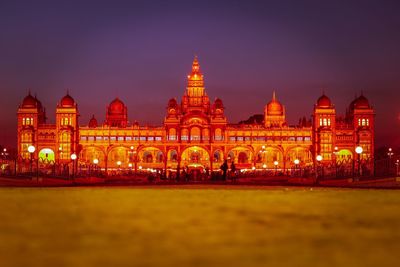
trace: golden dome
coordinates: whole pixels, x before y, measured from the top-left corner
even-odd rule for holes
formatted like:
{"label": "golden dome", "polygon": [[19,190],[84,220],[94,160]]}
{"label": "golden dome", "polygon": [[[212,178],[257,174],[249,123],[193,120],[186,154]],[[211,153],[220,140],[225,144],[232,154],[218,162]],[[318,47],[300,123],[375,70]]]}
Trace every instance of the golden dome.
{"label": "golden dome", "polygon": [[276,95],[274,90],[272,100],[268,103],[265,109],[265,113],[268,115],[283,115],[283,107],[281,103],[276,99]]}

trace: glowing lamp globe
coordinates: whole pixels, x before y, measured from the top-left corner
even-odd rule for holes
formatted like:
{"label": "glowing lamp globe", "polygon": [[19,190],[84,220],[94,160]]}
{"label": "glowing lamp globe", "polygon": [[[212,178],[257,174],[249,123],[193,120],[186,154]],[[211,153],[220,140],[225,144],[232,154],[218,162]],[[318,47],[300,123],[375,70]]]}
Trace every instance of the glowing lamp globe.
{"label": "glowing lamp globe", "polygon": [[132,167],[132,163],[129,163],[128,166],[130,169]]}
{"label": "glowing lamp globe", "polygon": [[94,159],[93,162],[96,166],[99,162],[99,160],[98,159]]}
{"label": "glowing lamp globe", "polygon": [[253,165],[252,170],[255,170],[257,168],[254,166]]}
{"label": "glowing lamp globe", "polygon": [[295,159],[294,162],[295,165],[297,165],[301,162],[297,159]]}
{"label": "glowing lamp globe", "polygon": [[320,162],[321,160],[322,162],[323,157],[321,155],[317,155],[316,158],[316,160]]}
{"label": "glowing lamp globe", "polygon": [[31,145],[28,147],[28,152],[30,153],[34,153],[36,149],[35,146]]}
{"label": "glowing lamp globe", "polygon": [[266,164],[263,164],[263,167],[264,169],[268,167],[267,166]]}
{"label": "glowing lamp globe", "polygon": [[72,160],[76,160],[77,158],[77,156],[74,152],[72,155],[71,153],[71,158]]}
{"label": "glowing lamp globe", "polygon": [[117,161],[117,165],[120,166],[121,166],[122,162],[121,161]]}
{"label": "glowing lamp globe", "polygon": [[355,149],[355,151],[357,154],[361,154],[363,152],[363,148],[361,146],[357,146]]}
{"label": "glowing lamp globe", "polygon": [[274,165],[277,166],[278,166],[279,162],[278,161],[274,161]]}

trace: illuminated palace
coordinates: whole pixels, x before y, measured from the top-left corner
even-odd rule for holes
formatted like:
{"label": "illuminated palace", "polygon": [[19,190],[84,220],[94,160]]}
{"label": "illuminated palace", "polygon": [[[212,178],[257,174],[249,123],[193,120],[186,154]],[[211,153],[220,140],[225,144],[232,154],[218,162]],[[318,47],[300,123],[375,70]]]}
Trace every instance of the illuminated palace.
{"label": "illuminated palace", "polygon": [[[374,151],[374,110],[365,96],[356,97],[349,107],[344,116],[338,116],[334,105],[326,95],[319,97],[314,106],[312,120],[302,119],[297,126],[289,126],[286,121],[285,107],[281,104],[273,92],[271,100],[265,107],[263,116],[253,116],[249,120],[234,124],[228,123],[225,115],[223,101],[217,97],[212,103],[205,90],[204,81],[197,58],[193,61],[191,73],[187,76],[187,87],[180,103],[175,99],[169,99],[163,126],[142,126],[128,120],[127,106],[118,98],[112,101],[107,108],[105,122],[99,124],[94,115],[87,124],[78,124],[79,113],[77,103],[68,93],[59,102],[56,109],[55,124],[47,124],[45,110],[40,101],[29,93],[18,108],[18,150],[22,162],[28,162],[31,156],[27,149],[31,145],[35,147],[32,157],[39,160],[41,168],[50,168],[54,163],[58,166],[67,166],[71,164],[71,155],[75,153],[78,169],[85,170],[94,164],[103,171],[112,172],[118,170],[144,171],[150,168],[155,169],[175,170],[179,168],[197,168],[218,171],[225,158],[229,163],[234,161],[238,169],[273,169],[286,170],[298,167],[312,167],[316,162],[317,154],[322,156],[321,164],[335,164],[360,157],[357,162],[366,162],[365,166],[371,170]],[[364,149],[359,156],[355,151],[356,146],[360,146]]]}

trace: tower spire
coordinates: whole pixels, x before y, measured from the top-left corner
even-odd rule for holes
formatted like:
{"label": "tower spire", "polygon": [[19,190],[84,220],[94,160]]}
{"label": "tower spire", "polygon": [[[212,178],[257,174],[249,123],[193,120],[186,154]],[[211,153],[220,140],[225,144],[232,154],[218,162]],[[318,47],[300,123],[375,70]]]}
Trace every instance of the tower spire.
{"label": "tower spire", "polygon": [[192,65],[192,75],[195,74],[201,74],[200,71],[200,66],[199,64],[197,55],[195,55],[194,58]]}
{"label": "tower spire", "polygon": [[273,90],[272,100],[275,101],[276,101],[276,92],[277,91]]}

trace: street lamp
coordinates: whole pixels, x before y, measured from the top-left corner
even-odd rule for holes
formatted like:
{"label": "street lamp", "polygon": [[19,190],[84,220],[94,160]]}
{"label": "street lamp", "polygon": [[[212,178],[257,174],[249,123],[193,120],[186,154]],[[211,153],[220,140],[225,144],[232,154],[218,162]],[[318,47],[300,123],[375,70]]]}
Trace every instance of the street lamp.
{"label": "street lamp", "polygon": [[317,164],[316,175],[316,182],[318,185],[318,177],[319,179],[318,171],[318,167],[320,167],[321,168],[321,177],[323,177],[323,165],[322,168],[321,167],[321,162],[323,159],[322,155],[317,155],[316,158],[318,165]]}
{"label": "street lamp", "polygon": [[99,162],[99,161],[96,157],[94,160],[93,158],[93,163],[95,166],[95,175],[97,175],[97,166]]}
{"label": "street lamp", "polygon": [[399,167],[400,161],[399,163],[400,160],[398,159],[397,158],[395,165],[396,163],[396,176],[400,175],[399,174]]}
{"label": "street lamp", "polygon": [[29,146],[28,147],[28,151],[30,154],[30,172],[33,173],[33,153],[34,153],[36,149],[35,146],[31,145]]}
{"label": "street lamp", "polygon": [[358,158],[358,176],[360,176],[361,175],[360,162],[361,155],[363,151],[363,148],[361,146],[357,146],[355,149],[356,154],[357,152]]}
{"label": "street lamp", "polygon": [[388,148],[388,152],[387,154],[389,158],[389,174],[391,174],[392,164],[392,157],[394,154],[391,147]]}
{"label": "street lamp", "polygon": [[75,168],[77,156],[74,152],[70,157],[73,162],[73,174],[72,176],[74,179],[75,175]]}
{"label": "street lamp", "polygon": [[277,169],[279,162],[275,160],[274,162],[275,170],[275,176],[277,173]]}
{"label": "street lamp", "polygon": [[58,149],[57,162],[58,167],[59,175],[61,175],[61,171],[60,160],[62,152],[62,146],[60,145]]}
{"label": "street lamp", "polygon": [[120,168],[122,163],[121,161],[117,161],[118,168],[118,172],[120,172]]}
{"label": "street lamp", "polygon": [[299,159],[295,159],[294,161],[295,167],[295,175],[296,175],[298,164],[300,163]]}

